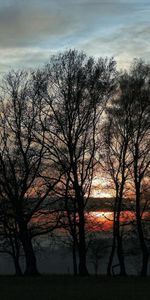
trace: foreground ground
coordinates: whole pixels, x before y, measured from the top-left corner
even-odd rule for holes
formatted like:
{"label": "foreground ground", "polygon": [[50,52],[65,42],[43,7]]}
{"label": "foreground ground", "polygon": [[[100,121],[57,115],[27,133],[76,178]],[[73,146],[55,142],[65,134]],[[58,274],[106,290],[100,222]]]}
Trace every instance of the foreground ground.
{"label": "foreground ground", "polygon": [[11,276],[0,276],[0,300],[64,300],[81,300],[79,299],[88,300],[127,300],[125,299],[134,300],[132,299],[141,300],[150,299],[150,278],[135,278],[133,277],[124,279],[124,278],[89,277],[87,278],[75,278],[71,276],[58,276],[53,275],[49,276],[43,276],[35,278],[18,278]]}

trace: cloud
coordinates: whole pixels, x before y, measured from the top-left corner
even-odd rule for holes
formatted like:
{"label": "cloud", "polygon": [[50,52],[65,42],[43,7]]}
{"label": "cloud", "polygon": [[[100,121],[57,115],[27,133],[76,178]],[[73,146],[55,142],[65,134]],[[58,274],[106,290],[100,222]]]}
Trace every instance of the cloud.
{"label": "cloud", "polygon": [[133,9],[132,4],[122,1],[109,1],[73,0],[50,0],[52,1],[45,0],[41,1],[37,0],[19,1],[12,1],[10,0],[5,3],[0,2],[0,40],[1,42],[0,47],[17,47],[27,46],[32,44],[36,45],[48,39],[56,37],[65,37],[72,34],[80,35],[82,31],[90,30],[91,32],[98,26],[104,26],[106,21],[110,22],[110,16],[115,18],[127,14],[131,14]]}
{"label": "cloud", "polygon": [[73,47],[84,50],[93,55],[113,55],[120,58],[121,64],[128,58],[130,59],[134,56],[148,57],[148,47],[150,42],[148,33],[149,29],[149,15],[150,5],[149,0],[88,0],[6,0],[4,1],[0,0],[0,72],[11,67],[35,65],[40,64],[48,59],[50,53],[67,48]]}
{"label": "cloud", "polygon": [[43,10],[38,7],[25,7],[13,6],[5,7],[0,9],[0,47],[14,47],[19,46],[17,47],[27,46],[30,44],[34,44],[39,43],[48,37],[59,36],[65,35],[69,33],[70,29],[71,20],[67,17],[67,18],[58,12],[56,11],[52,12]]}
{"label": "cloud", "polygon": [[118,61],[120,67],[124,66],[128,67],[131,61],[135,58],[141,57],[149,62],[149,56],[150,38],[149,34],[150,30],[150,24],[142,24],[138,23],[133,26],[124,26],[117,31],[112,32],[106,36],[97,37],[86,42],[85,44],[83,43],[81,47],[83,49],[87,49],[88,53],[92,55],[97,56],[103,55],[115,57]]}
{"label": "cloud", "polygon": [[40,47],[16,48],[12,47],[14,48],[7,48],[4,52],[3,49],[0,49],[0,76],[1,76],[6,72],[10,71],[13,69],[27,68],[31,68],[38,67],[44,63],[47,63],[51,55],[55,53],[55,51],[51,51],[48,49],[41,49]]}

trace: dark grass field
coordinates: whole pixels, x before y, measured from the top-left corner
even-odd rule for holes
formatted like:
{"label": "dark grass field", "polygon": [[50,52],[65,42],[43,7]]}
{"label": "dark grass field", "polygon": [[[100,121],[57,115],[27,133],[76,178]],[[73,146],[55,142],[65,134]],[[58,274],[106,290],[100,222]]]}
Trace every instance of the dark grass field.
{"label": "dark grass field", "polygon": [[32,278],[19,278],[11,276],[0,276],[0,300],[64,300],[74,300],[78,299],[89,300],[101,300],[105,299],[110,300],[123,300],[127,299],[132,300],[134,299],[139,300],[150,299],[150,278],[135,278],[137,277],[121,278],[94,277],[79,278],[75,278],[72,276],[51,275],[47,276],[43,276]]}

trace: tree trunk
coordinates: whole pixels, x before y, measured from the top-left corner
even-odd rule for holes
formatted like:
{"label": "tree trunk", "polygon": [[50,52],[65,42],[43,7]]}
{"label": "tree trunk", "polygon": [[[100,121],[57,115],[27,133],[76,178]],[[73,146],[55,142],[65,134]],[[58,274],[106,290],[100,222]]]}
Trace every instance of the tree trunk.
{"label": "tree trunk", "polygon": [[141,218],[140,214],[139,214],[138,210],[136,210],[137,226],[139,238],[141,250],[142,252],[142,261],[141,276],[145,276],[147,275],[148,265],[149,258],[149,254],[145,241],[142,227]]}
{"label": "tree trunk", "polygon": [[38,275],[39,273],[37,267],[36,257],[34,252],[32,243],[30,235],[26,224],[21,224],[20,229],[20,237],[22,244],[25,256],[25,259],[26,265],[24,274],[27,275]]}
{"label": "tree trunk", "polygon": [[111,250],[108,263],[107,270],[107,276],[111,276],[112,265],[115,253],[116,245],[116,214],[117,200],[117,196],[115,199],[114,211],[113,218],[113,238]]}
{"label": "tree trunk", "polygon": [[147,276],[148,268],[149,256],[149,254],[146,248],[143,252],[142,263],[141,276]]}
{"label": "tree trunk", "polygon": [[99,260],[97,257],[94,263],[95,276],[99,275],[98,274]]}
{"label": "tree trunk", "polygon": [[120,232],[120,216],[122,200],[122,195],[121,198],[118,199],[117,213],[116,224],[116,230],[117,246],[117,254],[119,262],[120,268],[120,275],[122,276],[126,276],[126,271],[124,259],[123,247],[122,242],[122,238]]}
{"label": "tree trunk", "polygon": [[111,250],[108,263],[107,270],[107,276],[111,276],[112,265],[114,257],[116,245],[116,237],[114,233],[113,234],[113,238]]}
{"label": "tree trunk", "polygon": [[72,251],[73,263],[73,268],[74,276],[77,276],[77,263],[76,252],[76,248],[75,241],[73,241]]}
{"label": "tree trunk", "polygon": [[81,208],[81,206],[80,205],[79,212],[79,275],[83,276],[87,276],[88,274],[88,272],[86,264],[86,251],[85,234],[85,227],[84,212]]}
{"label": "tree trunk", "polygon": [[15,273],[17,276],[21,276],[22,275],[22,271],[20,266],[19,261],[17,257],[13,257],[15,269]]}
{"label": "tree trunk", "polygon": [[117,236],[117,252],[120,268],[120,275],[122,276],[126,276],[126,271],[124,259],[123,248],[122,242],[122,238],[119,234],[119,236]]}
{"label": "tree trunk", "polygon": [[79,275],[83,276],[87,276],[88,274],[88,272],[86,264],[86,249],[85,232],[85,224],[84,207],[84,198],[83,198],[81,189],[78,183],[76,171],[75,173],[75,181],[74,185],[75,189],[75,193],[78,207],[79,227],[79,241],[78,245],[79,255]]}
{"label": "tree trunk", "polygon": [[20,254],[20,250],[18,242],[18,239],[15,231],[14,236],[14,240],[10,235],[10,242],[12,250],[12,256],[14,264],[15,272],[16,275],[18,276],[22,275],[22,272],[19,261]]}
{"label": "tree trunk", "polygon": [[27,235],[25,238],[24,236],[23,247],[25,254],[26,264],[26,268],[24,274],[27,275],[38,275],[37,264],[35,255],[32,244],[31,240]]}
{"label": "tree trunk", "polygon": [[146,276],[147,274],[148,268],[149,254],[147,246],[145,241],[144,236],[142,225],[141,219],[140,204],[140,184],[136,183],[136,214],[137,228],[139,237],[140,245],[142,253],[142,261],[141,276]]}

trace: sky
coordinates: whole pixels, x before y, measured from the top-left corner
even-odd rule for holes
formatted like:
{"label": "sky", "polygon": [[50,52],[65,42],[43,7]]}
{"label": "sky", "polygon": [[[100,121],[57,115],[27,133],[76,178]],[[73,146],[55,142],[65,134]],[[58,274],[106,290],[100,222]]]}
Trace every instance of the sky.
{"label": "sky", "polygon": [[0,75],[11,69],[34,67],[38,67],[47,62],[52,54],[72,48],[85,51],[89,55],[97,57],[102,56],[114,57],[118,62],[118,67],[124,68],[128,68],[131,61],[135,58],[141,57],[146,61],[150,61],[150,0],[4,0],[0,0]]}

